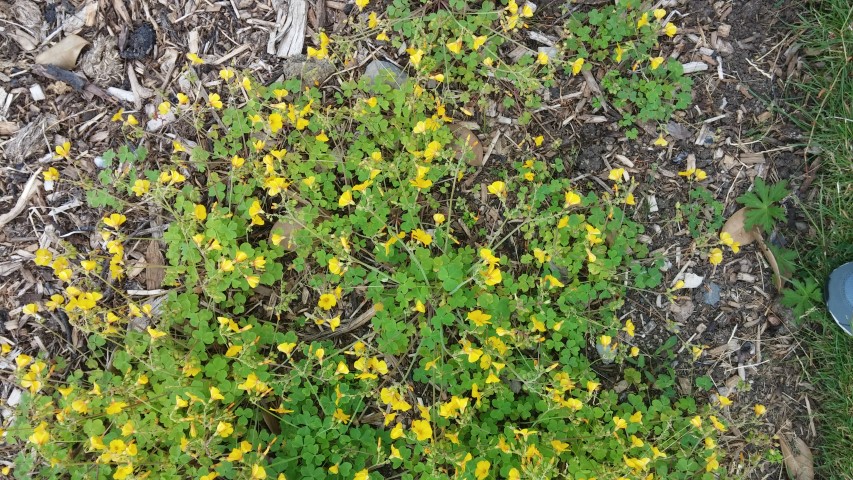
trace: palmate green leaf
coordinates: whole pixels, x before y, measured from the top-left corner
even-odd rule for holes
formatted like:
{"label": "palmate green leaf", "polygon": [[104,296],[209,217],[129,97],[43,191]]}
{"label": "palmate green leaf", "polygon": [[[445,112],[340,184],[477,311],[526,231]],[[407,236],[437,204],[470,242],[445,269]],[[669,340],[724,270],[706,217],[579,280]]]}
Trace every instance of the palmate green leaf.
{"label": "palmate green leaf", "polygon": [[737,201],[747,208],[745,226],[747,230],[759,225],[765,232],[770,233],[777,221],[783,222],[786,218],[784,210],[777,204],[788,195],[787,180],[769,186],[760,176],[755,182],[753,190],[738,197]]}

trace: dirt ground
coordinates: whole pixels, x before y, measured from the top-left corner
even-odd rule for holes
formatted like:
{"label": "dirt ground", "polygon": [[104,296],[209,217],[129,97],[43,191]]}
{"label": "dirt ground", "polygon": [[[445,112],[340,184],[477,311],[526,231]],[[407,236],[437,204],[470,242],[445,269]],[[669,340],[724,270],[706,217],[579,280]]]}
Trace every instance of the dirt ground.
{"label": "dirt ground", "polygon": [[[690,205],[689,186],[677,174],[691,155],[711,180],[705,186],[722,205],[724,219],[740,208],[735,199],[751,187],[756,176],[772,182],[787,178],[796,196],[807,198],[809,178],[804,168],[803,134],[788,124],[778,110],[791,96],[785,82],[798,76],[802,65],[797,39],[788,26],[798,18],[795,3],[775,0],[670,0],[657,3],[676,13],[681,29],[673,56],[683,63],[704,62],[709,69],[692,74],[694,107],[677,114],[667,128],[672,140],[666,149],[655,148],[642,139],[656,133],[651,129],[637,141],[628,141],[612,121],[600,121],[590,107],[569,101],[536,114],[533,124],[548,139],[562,141],[561,157],[570,167],[570,175],[599,174],[619,165],[640,181],[636,219],[645,225],[650,250],[664,254],[671,263],[665,280],[670,286],[678,272],[687,271],[705,278],[698,288],[681,292],[675,307],[652,293],[637,291],[623,311],[637,324],[637,346],[651,352],[676,339],[661,355],[676,369],[675,389],[712,403],[716,393],[726,393],[735,403],[727,410],[731,427],[720,443],[726,447],[729,472],[741,479],[785,478],[784,467],[767,452],[779,446],[773,435],[796,435],[813,447],[819,440],[812,413],[817,409],[806,374],[809,362],[799,345],[796,325],[779,302],[770,267],[755,244],[715,268],[704,262],[682,262],[696,247],[682,222],[675,221],[678,205]],[[11,212],[22,197],[29,197],[21,211],[0,230],[0,336],[24,351],[45,350],[54,354],[84,349],[85,341],[58,317],[41,324],[21,321],[21,306],[50,296],[56,287],[40,278],[31,261],[34,250],[54,240],[87,249],[100,213],[85,206],[85,191],[98,174],[98,155],[125,142],[111,116],[121,107],[142,119],[156,94],[173,95],[185,52],[196,52],[208,62],[198,68],[202,78],[212,79],[221,64],[252,72],[264,83],[281,76],[281,60],[265,48],[277,18],[276,3],[235,0],[215,2],[133,0],[110,2],[67,0],[52,4],[28,0],[0,1],[0,213]],[[58,37],[52,34],[93,3],[95,9],[75,32],[90,43],[73,70],[87,78],[90,86],[80,92],[36,67],[35,58]],[[317,31],[346,32],[351,5],[325,0],[308,9],[308,37]],[[588,0],[569,5],[544,1],[533,24],[543,33],[556,35],[567,6],[576,10],[601,1]],[[53,192],[26,187],[34,172],[54,166],[77,186]],[[807,224],[789,202],[785,202],[789,223],[769,240],[783,246],[786,237],[808,234]],[[71,162],[53,159],[53,146],[71,139],[77,153]],[[583,89],[581,78],[561,78],[552,98]],[[140,101],[122,102],[104,92],[109,86],[138,94]],[[2,371],[0,398],[12,396],[11,368]],[[603,367],[598,373],[619,389],[620,370]],[[28,127],[38,140],[22,146],[17,140]],[[699,388],[695,380],[706,375],[714,382],[709,392]],[[752,407],[759,403],[767,406],[767,415],[756,419]],[[131,277],[125,288],[143,287],[142,277]],[[711,288],[719,288],[719,302],[707,302]],[[0,452],[0,464],[7,464],[13,451]],[[498,144],[494,158],[512,153]],[[134,260],[145,262],[144,252],[138,251]]]}

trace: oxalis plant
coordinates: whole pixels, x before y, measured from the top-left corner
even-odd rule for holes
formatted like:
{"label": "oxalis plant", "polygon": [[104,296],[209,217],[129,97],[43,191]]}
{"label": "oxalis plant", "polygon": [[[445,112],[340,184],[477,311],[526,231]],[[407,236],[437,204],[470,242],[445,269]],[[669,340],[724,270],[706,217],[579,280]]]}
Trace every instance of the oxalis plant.
{"label": "oxalis plant", "polygon": [[[542,162],[543,138],[531,136],[512,155],[510,166],[465,183],[476,172],[466,164],[471,154],[453,138],[451,109],[473,93],[439,72],[462,72],[467,62],[483,65],[498,39],[509,38],[533,13],[513,3],[491,9],[458,33],[461,44],[412,46],[413,73],[401,86],[361,79],[342,82],[334,97],[292,79],[266,86],[228,67],[219,72],[221,84],[192,97],[183,93],[159,105],[157,115],[171,115],[196,138],[176,137],[155,165],[146,149],[125,147],[106,152],[102,186],[91,189],[90,202],[108,208],[101,225],[102,249],[84,252],[67,245],[37,251],[35,264],[52,272],[62,289],[46,302],[26,306],[29,316],[59,310],[88,340],[85,364],[71,366],[62,358],[15,356],[19,383],[25,390],[17,422],[4,439],[22,446],[12,470],[16,477],[92,479],[445,478],[711,479],[723,473],[715,437],[727,428],[709,407],[637,379],[621,395],[610,388],[621,374],[597,375],[596,343],[608,348],[617,366],[643,372],[650,358],[634,342],[635,324],[617,315],[631,288],[657,289],[661,282],[659,263],[638,239],[643,227],[631,220],[636,182],[622,169],[610,171],[608,187],[569,181],[559,162]],[[138,239],[125,214],[133,208],[162,210],[167,215],[165,297],[146,303],[127,296],[121,285],[128,272],[125,246]],[[132,142],[147,142],[136,118],[121,111],[115,115]],[[393,40],[395,21],[370,16],[365,31]],[[337,60],[334,40],[324,36],[311,56]],[[497,88],[497,77],[475,69],[477,82]],[[549,75],[542,60],[517,75]],[[72,158],[73,145],[64,145],[61,152]],[[430,80],[449,87],[425,89]],[[66,181],[50,171],[54,183]]]}

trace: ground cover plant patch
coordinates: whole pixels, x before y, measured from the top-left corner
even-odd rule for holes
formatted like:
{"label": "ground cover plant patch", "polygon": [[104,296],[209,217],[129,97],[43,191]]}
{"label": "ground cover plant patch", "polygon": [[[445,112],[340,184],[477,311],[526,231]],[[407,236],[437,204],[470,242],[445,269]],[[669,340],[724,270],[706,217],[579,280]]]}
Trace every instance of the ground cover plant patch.
{"label": "ground cover plant patch", "polygon": [[[48,48],[27,48],[26,34],[45,45],[72,40],[83,49],[78,73],[39,66],[20,71],[0,66],[13,85],[12,97],[0,88],[0,137],[14,120],[35,119],[0,148],[20,164],[0,168],[0,206],[19,196],[11,215],[0,216],[0,239],[2,292],[18,291],[16,307],[0,311],[0,399],[0,474],[14,478],[346,478],[563,478],[596,479],[760,478],[783,471],[786,437],[813,439],[786,400],[814,408],[796,375],[764,375],[791,355],[791,332],[803,321],[782,322],[774,315],[812,313],[818,284],[796,274],[795,260],[781,238],[803,220],[794,206],[802,179],[773,160],[790,152],[760,136],[777,128],[769,108],[747,93],[762,76],[745,66],[775,64],[767,51],[747,55],[755,25],[726,19],[755,10],[741,5],[626,1],[535,5],[529,2],[402,1],[306,4],[304,31],[295,37],[274,32],[300,3],[222,2],[191,7],[140,2],[124,12],[116,5],[44,8],[36,22],[11,25],[0,46],[19,45],[0,55],[29,60]],[[112,41],[92,40],[121,32],[115,62],[106,61]],[[21,104],[22,93],[38,99],[39,79],[50,79],[44,100]],[[45,29],[74,22],[75,11],[83,24],[49,36]],[[740,233],[727,221],[745,206]],[[763,37],[755,44],[776,51],[785,49]],[[747,229],[765,235],[759,246],[746,234]],[[14,12],[27,11],[29,0],[17,0]],[[47,111],[64,112],[57,128]],[[128,69],[111,75],[112,64]]]}

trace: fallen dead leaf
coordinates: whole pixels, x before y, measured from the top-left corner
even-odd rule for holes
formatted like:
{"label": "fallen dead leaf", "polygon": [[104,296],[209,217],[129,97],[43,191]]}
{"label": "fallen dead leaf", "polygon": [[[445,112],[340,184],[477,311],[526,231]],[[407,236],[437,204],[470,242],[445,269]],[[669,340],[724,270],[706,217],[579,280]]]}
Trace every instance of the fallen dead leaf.
{"label": "fallen dead leaf", "polygon": [[754,228],[747,231],[745,227],[745,219],[746,207],[744,207],[735,212],[726,222],[722,229],[722,232],[726,232],[730,234],[735,242],[738,242],[742,247],[750,244],[756,240],[757,230]]}
{"label": "fallen dead leaf", "polygon": [[54,65],[67,70],[72,70],[75,68],[78,56],[84,47],[88,45],[88,41],[77,35],[72,34],[67,36],[54,45],[37,56],[35,60],[36,64],[49,65]]}
{"label": "fallen dead leaf", "polygon": [[783,434],[778,434],[780,445],[782,451],[786,468],[790,477],[794,480],[814,480],[813,454],[807,444],[801,439],[795,435],[793,437],[793,447]]}
{"label": "fallen dead leaf", "polygon": [[453,146],[457,159],[462,159],[468,150],[472,151],[472,155],[468,157],[467,163],[471,166],[478,167],[484,165],[484,150],[478,137],[469,129],[460,125],[452,125],[451,131],[457,140]]}

